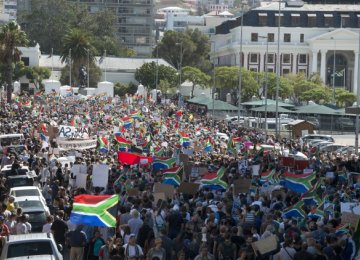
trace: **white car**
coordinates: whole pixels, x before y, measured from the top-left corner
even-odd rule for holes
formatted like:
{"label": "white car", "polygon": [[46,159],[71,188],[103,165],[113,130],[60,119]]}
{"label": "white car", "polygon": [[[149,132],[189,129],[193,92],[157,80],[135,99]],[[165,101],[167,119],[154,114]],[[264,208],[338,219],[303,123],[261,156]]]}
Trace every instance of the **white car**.
{"label": "white car", "polygon": [[35,196],[40,198],[44,203],[46,206],[46,201],[42,193],[38,187],[34,186],[24,186],[20,187],[15,187],[10,189],[9,195],[15,197],[15,199],[19,197],[24,197]]}
{"label": "white car", "polygon": [[217,132],[216,135],[218,137],[223,141],[226,142],[228,142],[229,138],[229,136],[227,134],[219,132]]}
{"label": "white car", "polygon": [[14,203],[16,208],[21,207],[25,213],[28,209],[36,209],[38,210],[43,209],[46,214],[49,215],[50,215],[50,211],[48,207],[44,201],[40,196],[28,196],[24,197],[15,197],[15,201]]}
{"label": "white car", "polygon": [[[6,165],[1,169],[1,173],[3,176],[7,176],[11,174],[12,165]],[[17,171],[16,175],[26,175],[29,171],[30,173],[29,167],[27,166],[21,166]]]}
{"label": "white car", "polygon": [[63,258],[60,252],[62,249],[60,246],[60,251],[51,233],[29,233],[31,234],[10,235],[6,241],[3,247],[0,259],[32,259],[36,260],[41,259],[47,259],[62,260]]}

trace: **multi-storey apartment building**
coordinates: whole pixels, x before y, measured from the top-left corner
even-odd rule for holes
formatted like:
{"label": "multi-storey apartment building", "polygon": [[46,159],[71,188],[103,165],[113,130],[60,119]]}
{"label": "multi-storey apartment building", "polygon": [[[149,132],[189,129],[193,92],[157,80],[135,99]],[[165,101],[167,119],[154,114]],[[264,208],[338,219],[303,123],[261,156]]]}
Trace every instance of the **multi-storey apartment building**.
{"label": "multi-storey apartment building", "polygon": [[[0,0],[0,17],[2,13],[4,18],[5,17],[9,20],[16,20],[17,14],[17,0]],[[1,17],[0,19],[1,21]]]}
{"label": "multi-storey apartment building", "polygon": [[138,56],[150,56],[154,45],[154,0],[75,0],[79,3],[88,5],[89,11],[94,13],[105,8],[114,12],[117,17],[116,25],[118,38],[124,45],[135,50]]}
{"label": "multi-storey apartment building", "polygon": [[[278,2],[263,3],[260,7],[251,10],[243,15],[243,23],[241,27],[241,17],[225,22],[216,28],[216,34],[212,38],[215,48],[212,53],[212,59],[219,65],[239,66],[241,60],[241,65],[247,69],[257,71],[268,71],[277,72],[277,61],[279,61],[279,71],[281,75],[289,73],[303,73],[307,75],[318,73],[326,84],[337,87],[343,87],[358,94],[358,77],[359,59],[360,5],[341,5],[307,4],[300,1],[280,3],[280,13]],[[240,46],[242,46],[242,52],[240,56]],[[268,44],[268,53],[265,52]]]}

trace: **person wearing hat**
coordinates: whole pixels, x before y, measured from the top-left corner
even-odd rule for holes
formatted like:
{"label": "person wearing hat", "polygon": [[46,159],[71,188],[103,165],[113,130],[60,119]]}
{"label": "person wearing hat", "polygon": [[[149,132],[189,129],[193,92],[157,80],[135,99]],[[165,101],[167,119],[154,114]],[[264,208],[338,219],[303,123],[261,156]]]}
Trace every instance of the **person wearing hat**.
{"label": "person wearing hat", "polygon": [[144,254],[142,248],[137,244],[136,243],[136,236],[135,234],[131,234],[129,238],[129,242],[123,246],[123,247],[125,251],[125,259],[128,260],[137,260],[142,258]]}

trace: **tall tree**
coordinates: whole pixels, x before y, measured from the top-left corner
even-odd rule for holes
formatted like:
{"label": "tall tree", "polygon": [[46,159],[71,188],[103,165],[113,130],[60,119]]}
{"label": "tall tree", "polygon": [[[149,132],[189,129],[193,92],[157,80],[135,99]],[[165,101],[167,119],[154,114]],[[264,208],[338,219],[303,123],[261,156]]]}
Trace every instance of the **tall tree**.
{"label": "tall tree", "polygon": [[204,73],[200,70],[198,68],[192,67],[187,66],[182,69],[182,81],[186,81],[187,80],[191,82],[192,83],[191,94],[191,99],[194,95],[194,90],[195,86],[201,86],[199,87],[204,88],[208,87],[211,77]]}
{"label": "tall tree", "polygon": [[11,21],[0,28],[0,60],[5,66],[4,76],[6,83],[7,101],[11,103],[11,96],[13,89],[13,74],[14,66],[13,68],[14,62],[20,61],[20,51],[16,48],[20,46],[25,46],[28,44],[28,40],[26,34],[15,21]]}
{"label": "tall tree", "polygon": [[[143,64],[140,68],[136,70],[135,75],[135,79],[143,85],[152,89],[155,89],[156,85],[156,81],[157,65],[155,62],[150,62],[152,63],[147,63]],[[168,66],[162,64],[158,66],[158,84],[159,84],[161,80],[165,80],[171,85],[176,86],[177,84],[177,77],[176,70]]]}
{"label": "tall tree", "polygon": [[42,90],[43,88],[42,82],[45,78],[46,79],[50,78],[51,74],[51,70],[50,69],[45,67],[40,67],[36,66],[34,67],[27,67],[26,70],[26,76],[30,82],[34,84],[36,89],[38,89]]}
{"label": "tall tree", "polygon": [[73,81],[75,86],[80,84],[80,69],[85,66],[87,70],[87,76],[90,77],[89,81],[93,75],[91,70],[89,74],[89,69],[94,68],[95,60],[95,55],[96,51],[91,41],[91,35],[79,29],[70,29],[63,39],[63,45],[61,55],[61,61],[69,63],[70,59],[72,64],[72,70],[71,70]]}
{"label": "tall tree", "polygon": [[153,52],[153,57],[159,56],[171,64],[171,65],[179,70],[181,65],[183,67],[189,66],[198,68],[205,72],[209,72],[211,68],[211,64],[209,60],[210,42],[208,37],[200,32],[198,29],[193,30],[189,29],[184,32],[166,31],[162,39],[157,45]]}

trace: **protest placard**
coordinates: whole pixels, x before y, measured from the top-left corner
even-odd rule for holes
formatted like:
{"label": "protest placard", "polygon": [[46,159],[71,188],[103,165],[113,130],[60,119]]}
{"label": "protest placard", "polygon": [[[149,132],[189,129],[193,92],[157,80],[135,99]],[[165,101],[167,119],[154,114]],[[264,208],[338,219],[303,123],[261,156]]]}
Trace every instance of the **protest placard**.
{"label": "protest placard", "polygon": [[344,224],[350,224],[351,226],[355,228],[355,230],[356,230],[359,223],[360,217],[360,215],[358,215],[351,213],[347,212],[343,212],[341,215],[341,223]]}
{"label": "protest placard", "polygon": [[264,255],[266,254],[274,251],[277,250],[278,246],[278,244],[277,239],[275,235],[273,235],[266,238],[252,243],[252,247],[256,255]]}
{"label": "protest placard", "polygon": [[174,192],[174,186],[160,183],[155,183],[154,186],[154,193],[164,193],[166,198],[173,198]]}
{"label": "protest placard", "polygon": [[108,183],[109,167],[108,165],[104,164],[98,164],[100,165],[94,164],[93,167],[92,177],[92,181],[93,187],[102,187],[106,188]]}
{"label": "protest placard", "polygon": [[165,193],[154,193],[153,195],[154,197],[154,201],[156,205],[159,201],[160,200],[165,201],[166,199]]}
{"label": "protest placard", "polygon": [[199,188],[200,184],[194,183],[182,182],[179,187],[178,190],[178,192],[191,195],[195,195],[197,192]]}
{"label": "protest placard", "polygon": [[233,185],[234,183],[234,190],[235,194],[244,193],[248,192],[249,189],[251,185],[251,179],[236,179],[238,180],[234,180]]}
{"label": "protest placard", "polygon": [[132,189],[127,189],[127,191],[126,191],[128,195],[128,196],[135,197],[139,195],[139,189],[137,188],[130,188]]}
{"label": "protest placard", "polygon": [[78,174],[76,177],[76,187],[79,188],[85,188],[86,190],[87,175],[85,174]]}
{"label": "protest placard", "polygon": [[180,162],[186,163],[189,162],[189,156],[186,154],[180,154],[179,157]]}

